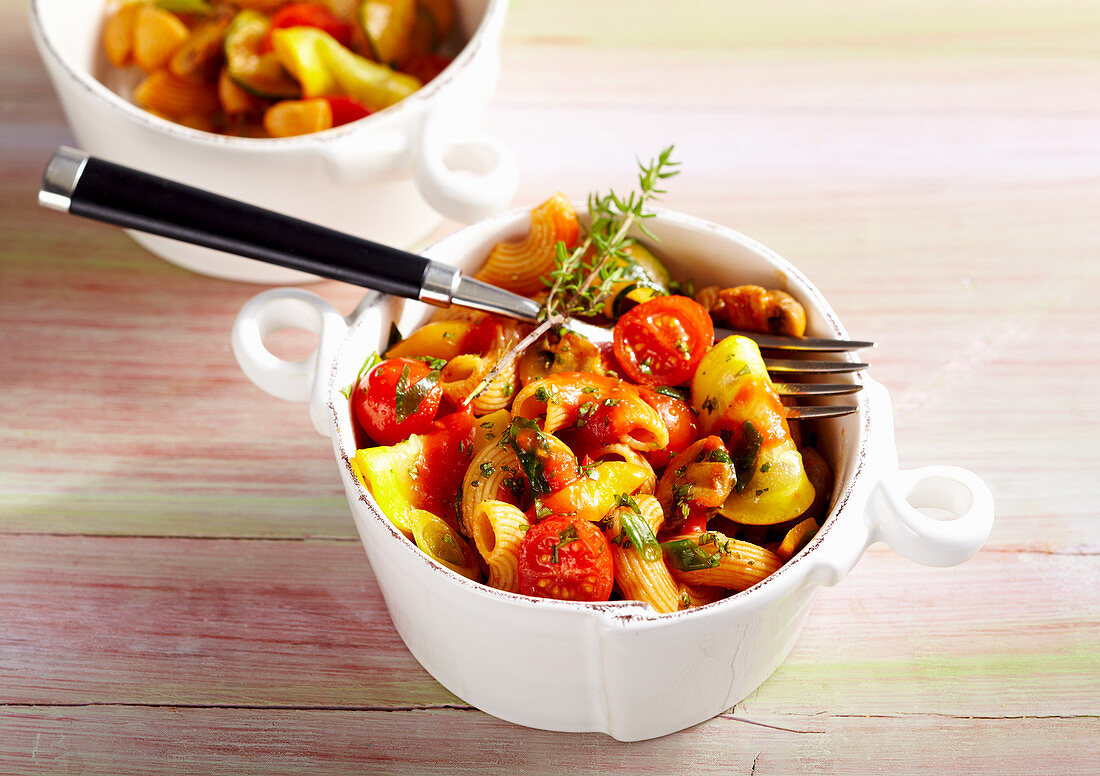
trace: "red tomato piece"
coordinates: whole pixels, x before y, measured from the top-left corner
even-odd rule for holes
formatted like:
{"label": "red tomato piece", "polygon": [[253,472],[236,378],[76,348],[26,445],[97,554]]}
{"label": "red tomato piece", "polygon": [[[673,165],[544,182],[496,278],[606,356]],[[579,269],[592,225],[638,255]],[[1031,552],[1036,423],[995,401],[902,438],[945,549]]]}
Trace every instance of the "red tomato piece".
{"label": "red tomato piece", "polygon": [[667,465],[670,460],[691,445],[698,437],[698,426],[696,414],[688,403],[681,399],[661,393],[647,386],[639,386],[638,391],[644,401],[656,410],[669,431],[669,442],[666,449],[651,451],[644,454],[650,465],[657,469]]}
{"label": "red tomato piece", "polygon": [[588,521],[575,518],[551,517],[531,526],[519,547],[518,571],[520,592],[530,596],[563,600],[590,601],[606,601],[610,597],[614,580],[613,562],[607,540],[599,529]]}
{"label": "red tomato piece", "polygon": [[298,2],[283,6],[271,16],[271,27],[261,44],[261,52],[271,51],[270,30],[300,26],[314,27],[326,32],[346,47],[351,45],[354,32],[352,25],[339,18],[328,9],[312,2]]}
{"label": "red tomato piece", "polygon": [[439,372],[431,370],[424,362],[406,358],[385,360],[372,370],[365,378],[360,380],[353,394],[352,404],[358,421],[375,442],[382,445],[391,445],[404,440],[413,434],[422,434],[431,429],[442,399],[442,388],[439,382]]}
{"label": "red tomato piece", "polygon": [[332,115],[332,122],[334,127],[349,123],[369,116],[372,111],[350,96],[341,95],[339,96],[328,96],[324,98],[330,104]]}
{"label": "red tomato piece", "polygon": [[714,343],[714,329],[709,313],[697,302],[685,296],[666,296],[653,299],[636,306],[619,318],[614,327],[614,354],[625,373],[636,382],[652,386],[683,384],[691,378],[703,356]]}

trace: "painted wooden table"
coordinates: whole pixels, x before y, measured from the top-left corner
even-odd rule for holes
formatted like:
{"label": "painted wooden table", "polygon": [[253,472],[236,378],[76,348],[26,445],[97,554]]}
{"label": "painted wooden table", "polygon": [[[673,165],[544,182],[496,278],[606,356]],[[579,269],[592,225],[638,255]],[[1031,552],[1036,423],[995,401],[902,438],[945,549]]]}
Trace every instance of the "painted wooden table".
{"label": "painted wooden table", "polygon": [[[839,587],[823,590],[795,651],[770,680],[730,712],[682,733],[639,744],[516,728],[471,708],[435,684],[405,650],[390,622],[354,530],[327,443],[312,431],[305,409],[261,394],[238,371],[227,344],[232,318],[259,288],[195,276],[155,259],[114,229],[40,210],[34,196],[44,161],[70,134],[28,37],[23,0],[0,2],[0,773],[756,773],[1096,773],[1100,759],[1100,413],[1092,393],[1100,378],[1100,11],[1094,0],[981,3],[896,2],[677,3],[646,2],[515,2],[507,26],[503,79],[489,121],[522,161],[521,203],[628,183],[634,158],[674,141],[684,166],[665,203],[753,234],[798,264],[820,285],[853,332],[879,341],[872,374],[893,390],[901,465],[953,463],[978,472],[994,490],[999,518],[984,552],[957,569],[923,569],[877,546]],[[349,312],[361,294],[355,288],[324,282],[313,289]],[[290,355],[308,346],[291,335],[277,345]]]}

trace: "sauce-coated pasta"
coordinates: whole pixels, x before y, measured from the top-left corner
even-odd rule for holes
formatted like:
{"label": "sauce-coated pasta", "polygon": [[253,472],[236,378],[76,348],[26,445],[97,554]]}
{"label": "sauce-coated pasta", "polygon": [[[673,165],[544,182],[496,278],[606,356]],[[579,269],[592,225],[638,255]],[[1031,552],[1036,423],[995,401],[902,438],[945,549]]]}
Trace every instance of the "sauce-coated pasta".
{"label": "sauce-coated pasta", "polygon": [[[534,327],[489,315],[445,315],[398,342],[351,387],[351,404],[365,434],[375,440],[390,438],[391,425],[405,430],[396,443],[359,450],[355,463],[361,479],[394,524],[417,543],[421,532],[429,536],[423,550],[458,572],[508,592],[583,601],[619,598],[643,601],[662,613],[707,604],[760,582],[807,545],[824,518],[834,485],[831,467],[815,449],[799,446],[800,431],[789,421],[754,342],[738,335],[714,342],[714,322],[775,329],[774,317],[805,322],[801,304],[785,293],[750,287],[700,289],[697,300],[682,294],[663,266],[648,272],[639,261],[644,295],[625,282],[590,321],[614,328],[614,348],[596,345],[553,327],[503,369],[499,363]],[[575,222],[559,194],[532,212],[533,238],[497,246],[481,275],[536,295],[541,291],[526,274],[511,279],[511,266],[552,266],[551,244],[578,240],[571,225],[556,240],[546,235]],[[637,246],[650,268],[660,263],[651,251]]]}

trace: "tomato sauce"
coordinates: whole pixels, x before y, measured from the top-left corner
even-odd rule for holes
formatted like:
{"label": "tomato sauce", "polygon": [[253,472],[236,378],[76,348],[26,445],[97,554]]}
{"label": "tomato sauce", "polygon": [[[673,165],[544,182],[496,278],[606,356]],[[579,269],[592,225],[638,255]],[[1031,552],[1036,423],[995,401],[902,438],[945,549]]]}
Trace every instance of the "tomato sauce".
{"label": "tomato sauce", "polygon": [[[779,397],[770,386],[758,378],[745,378],[741,383],[726,412],[726,420],[733,420],[730,430],[736,434],[744,420],[749,420],[763,438],[763,445],[767,446],[781,441],[789,436],[789,430],[786,418],[786,412]],[[735,446],[737,440],[732,440]]]}
{"label": "tomato sauce", "polygon": [[432,429],[423,437],[423,459],[417,464],[418,500],[417,507],[452,520],[456,519],[455,497],[472,458],[473,443],[477,422],[469,408],[447,415],[435,421]]}

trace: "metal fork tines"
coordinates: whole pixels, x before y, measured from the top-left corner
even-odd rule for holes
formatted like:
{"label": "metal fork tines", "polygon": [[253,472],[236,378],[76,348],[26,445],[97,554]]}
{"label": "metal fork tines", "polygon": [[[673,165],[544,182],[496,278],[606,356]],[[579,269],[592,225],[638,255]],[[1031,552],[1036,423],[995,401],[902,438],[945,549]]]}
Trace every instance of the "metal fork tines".
{"label": "metal fork tines", "polygon": [[[736,332],[752,339],[770,354],[764,361],[769,373],[780,379],[772,385],[781,396],[797,398],[844,396],[856,393],[863,387],[858,383],[795,382],[800,375],[808,376],[857,373],[869,367],[868,363],[839,360],[813,360],[780,357],[787,354],[840,353],[874,346],[874,342],[815,338],[799,338],[743,332]],[[817,405],[787,404],[787,419],[807,420],[839,417],[857,412],[859,407],[852,405]]]}
{"label": "metal fork tines", "polygon": [[786,351],[817,352],[842,352],[874,347],[875,343],[871,341],[865,341],[834,339],[811,337],[796,337],[726,329],[716,329],[716,338],[737,334],[751,339],[756,342],[759,347]]}

